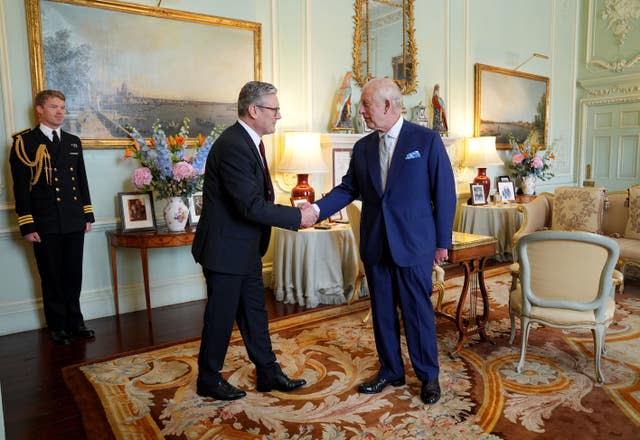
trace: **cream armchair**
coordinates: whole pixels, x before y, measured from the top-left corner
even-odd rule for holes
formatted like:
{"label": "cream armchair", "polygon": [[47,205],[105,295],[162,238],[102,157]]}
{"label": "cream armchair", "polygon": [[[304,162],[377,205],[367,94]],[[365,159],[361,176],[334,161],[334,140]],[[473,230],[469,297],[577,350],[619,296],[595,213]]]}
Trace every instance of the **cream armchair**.
{"label": "cream armchair", "polygon": [[[432,269],[432,279],[433,293],[437,293],[436,303],[434,309],[436,311],[440,311],[445,291],[445,271],[439,266],[434,265]],[[357,244],[359,248],[360,242],[360,226],[361,210],[359,202],[354,202],[346,207],[349,222]],[[349,305],[356,300],[357,296],[365,277],[364,267],[361,259],[358,259],[359,263],[359,269],[358,274],[354,283],[354,291],[348,302]],[[370,308],[368,315],[362,320],[365,322],[369,319],[371,312]]]}
{"label": "cream armchair", "polygon": [[545,231],[532,233],[521,238],[516,245],[520,261],[520,284],[510,294],[509,310],[511,322],[510,344],[515,338],[515,316],[519,317],[521,324],[521,354],[515,371],[520,373],[523,369],[531,323],[535,322],[551,327],[566,329],[590,329],[594,339],[595,373],[598,383],[604,383],[604,377],[601,371],[601,355],[604,351],[604,341],[606,328],[610,325],[615,312],[614,289],[612,279],[614,268],[619,256],[619,246],[616,241],[608,237],[586,232]]}

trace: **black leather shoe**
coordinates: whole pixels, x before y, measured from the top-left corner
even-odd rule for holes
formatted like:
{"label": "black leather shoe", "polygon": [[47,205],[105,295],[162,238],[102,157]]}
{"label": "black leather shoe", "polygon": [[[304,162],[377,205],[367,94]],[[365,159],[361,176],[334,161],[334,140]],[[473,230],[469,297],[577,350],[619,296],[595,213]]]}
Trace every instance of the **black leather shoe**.
{"label": "black leather shoe", "polygon": [[434,404],[440,399],[441,395],[441,391],[438,379],[430,380],[423,382],[420,396],[422,401],[426,404]]}
{"label": "black leather shoe", "polygon": [[387,385],[391,385],[395,387],[401,386],[405,384],[405,380],[404,377],[398,379],[392,380],[378,377],[374,379],[366,382],[365,382],[358,387],[358,391],[361,393],[370,394],[380,393]]}
{"label": "black leather shoe", "polygon": [[74,338],[90,339],[95,338],[95,331],[84,326],[81,326],[76,329],[72,334]]}
{"label": "black leather shoe", "polygon": [[55,331],[51,331],[51,338],[53,342],[57,345],[67,345],[71,343],[71,339],[68,333],[63,330],[59,330]]}
{"label": "black leather shoe", "polygon": [[213,386],[201,385],[197,385],[197,395],[204,397],[210,397],[219,400],[235,400],[246,396],[246,392],[239,389],[228,383],[226,380],[222,379],[218,384]]}
{"label": "black leather shoe", "polygon": [[306,384],[306,380],[302,379],[290,379],[282,372],[280,372],[275,375],[270,377],[257,376],[257,390],[260,392],[268,392],[274,389],[284,392],[288,392],[303,386]]}

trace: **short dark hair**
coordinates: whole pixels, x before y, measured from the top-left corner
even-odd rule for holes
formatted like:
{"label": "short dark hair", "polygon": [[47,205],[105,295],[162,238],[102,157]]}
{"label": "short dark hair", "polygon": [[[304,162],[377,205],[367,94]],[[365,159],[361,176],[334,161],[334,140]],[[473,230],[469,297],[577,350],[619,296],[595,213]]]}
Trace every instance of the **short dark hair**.
{"label": "short dark hair", "polygon": [[239,94],[238,101],[238,116],[245,116],[248,112],[249,105],[259,102],[260,98],[263,96],[277,93],[277,88],[269,83],[257,81],[250,81],[243,86]]}
{"label": "short dark hair", "polygon": [[58,98],[62,100],[62,101],[66,101],[65,95],[61,92],[57,90],[47,89],[38,92],[34,99],[35,106],[43,106],[48,99],[53,98]]}

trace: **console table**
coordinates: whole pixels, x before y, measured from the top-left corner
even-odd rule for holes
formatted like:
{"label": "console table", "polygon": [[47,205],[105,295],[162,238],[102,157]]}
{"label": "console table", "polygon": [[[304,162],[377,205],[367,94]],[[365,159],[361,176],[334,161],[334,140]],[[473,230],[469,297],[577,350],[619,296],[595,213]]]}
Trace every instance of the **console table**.
{"label": "console table", "polygon": [[117,272],[116,252],[118,247],[127,248],[138,248],[140,252],[143,274],[145,297],[148,322],[152,323],[150,296],[148,262],[148,248],[160,248],[175,247],[191,245],[195,235],[195,231],[188,228],[182,232],[157,231],[125,232],[118,230],[106,232],[110,248],[110,255],[114,296],[114,300],[116,315],[119,315],[118,283]]}
{"label": "console table", "polygon": [[350,226],[342,224],[326,230],[309,228],[296,232],[278,228],[273,229],[274,258],[273,263],[273,279],[272,286],[277,300],[287,303],[294,303],[311,308],[323,304],[343,304],[351,295],[358,272],[358,249]]}
{"label": "console table", "polygon": [[497,241],[495,237],[464,233],[454,231],[452,245],[449,251],[448,262],[461,264],[464,271],[464,281],[461,293],[457,303],[455,315],[443,312],[441,308],[435,312],[437,316],[443,317],[455,322],[459,335],[457,344],[451,355],[457,353],[462,347],[467,337],[478,333],[482,340],[489,340],[485,330],[485,325],[489,318],[489,300],[484,278],[484,265],[487,258],[495,254]]}

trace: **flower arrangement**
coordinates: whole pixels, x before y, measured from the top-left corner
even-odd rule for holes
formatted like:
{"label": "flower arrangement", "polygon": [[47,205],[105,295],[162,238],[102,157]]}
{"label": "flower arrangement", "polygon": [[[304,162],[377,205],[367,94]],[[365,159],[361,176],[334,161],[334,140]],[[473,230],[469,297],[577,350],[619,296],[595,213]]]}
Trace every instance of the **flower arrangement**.
{"label": "flower arrangement", "polygon": [[516,179],[528,176],[535,176],[536,178],[544,181],[554,176],[552,169],[552,162],[556,159],[556,155],[551,147],[544,148],[542,145],[533,145],[531,141],[533,133],[530,133],[522,144],[518,144],[512,135],[509,136],[509,142],[512,148],[511,165],[512,174]]}
{"label": "flower arrangement", "polygon": [[156,192],[160,198],[179,197],[186,197],[202,189],[206,159],[213,144],[222,131],[222,127],[216,126],[208,136],[198,135],[193,142],[188,142],[189,126],[190,119],[185,117],[178,133],[174,136],[167,136],[158,120],[153,126],[152,136],[148,141],[132,126],[124,127],[135,143],[125,149],[124,159],[134,158],[138,160],[141,166],[135,169],[132,174],[132,182],[137,190],[146,191],[152,190]]}

